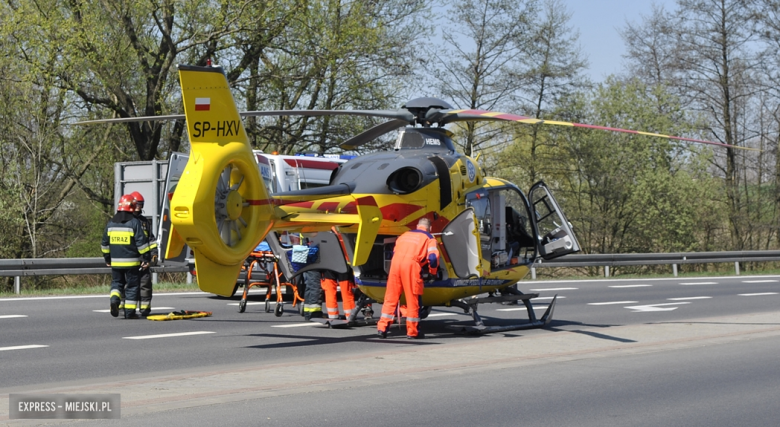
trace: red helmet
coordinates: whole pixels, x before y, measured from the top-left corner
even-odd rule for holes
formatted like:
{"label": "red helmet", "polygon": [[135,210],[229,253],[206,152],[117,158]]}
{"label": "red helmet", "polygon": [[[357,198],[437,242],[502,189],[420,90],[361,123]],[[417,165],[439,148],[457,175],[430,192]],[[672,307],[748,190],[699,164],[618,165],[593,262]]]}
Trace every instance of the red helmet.
{"label": "red helmet", "polygon": [[129,195],[134,198],[135,202],[140,205],[143,206],[144,202],[144,198],[143,197],[138,191],[135,191],[129,194]]}
{"label": "red helmet", "polygon": [[117,211],[132,212],[135,210],[135,204],[136,206],[135,199],[130,195],[123,195],[119,200],[118,204]]}

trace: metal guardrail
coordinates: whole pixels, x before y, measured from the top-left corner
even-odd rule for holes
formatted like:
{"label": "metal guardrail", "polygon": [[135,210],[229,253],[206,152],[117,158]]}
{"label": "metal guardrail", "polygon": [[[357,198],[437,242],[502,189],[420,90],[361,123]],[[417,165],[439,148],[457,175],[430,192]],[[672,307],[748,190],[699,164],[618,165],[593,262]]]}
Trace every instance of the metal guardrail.
{"label": "metal guardrail", "polygon": [[[102,257],[92,258],[44,258],[22,259],[0,259],[0,277],[14,277],[14,293],[21,294],[21,277],[35,276],[54,275],[99,274],[111,274],[111,268],[106,265]],[[156,274],[166,272],[188,272],[188,283],[192,281],[189,275],[189,270],[186,264],[178,264],[152,267],[153,280],[156,284]]]}
{"label": "metal guardrail", "polygon": [[674,276],[677,276],[677,264],[698,264],[731,262],[735,264],[735,274],[740,275],[739,262],[757,262],[780,261],[780,250],[769,250],[767,251],[733,251],[711,252],[663,253],[627,254],[596,254],[570,255],[552,260],[539,262],[532,267],[532,278],[536,279],[536,268],[575,267],[605,266],[605,276],[609,278],[609,268],[616,266],[643,265],[672,265]]}
{"label": "metal guardrail", "polygon": [[[541,268],[605,266],[605,276],[609,277],[609,268],[615,266],[672,264],[675,277],[677,273],[677,265],[682,264],[734,262],[737,276],[739,274],[739,262],[757,262],[780,261],[780,249],[770,251],[738,251],[636,254],[597,254],[569,255],[554,260],[535,263],[531,269],[532,279],[536,278],[536,269]],[[48,275],[111,274],[111,269],[106,266],[102,256],[93,258],[55,258],[9,259],[0,260],[0,277],[15,277],[15,293],[20,293],[21,277]],[[187,264],[178,264],[152,267],[153,274],[164,272],[189,272]],[[188,283],[192,279],[188,273]]]}

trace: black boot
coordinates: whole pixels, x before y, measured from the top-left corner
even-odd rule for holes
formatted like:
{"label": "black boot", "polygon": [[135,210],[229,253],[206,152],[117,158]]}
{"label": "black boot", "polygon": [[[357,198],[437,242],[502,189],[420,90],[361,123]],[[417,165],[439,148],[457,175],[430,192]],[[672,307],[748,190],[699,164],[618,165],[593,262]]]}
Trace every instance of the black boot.
{"label": "black boot", "polygon": [[125,319],[139,319],[139,317],[135,309],[129,310],[130,309],[125,309]]}
{"label": "black boot", "polygon": [[119,306],[120,302],[119,298],[114,297],[110,299],[110,314],[114,317],[118,317],[119,313]]}

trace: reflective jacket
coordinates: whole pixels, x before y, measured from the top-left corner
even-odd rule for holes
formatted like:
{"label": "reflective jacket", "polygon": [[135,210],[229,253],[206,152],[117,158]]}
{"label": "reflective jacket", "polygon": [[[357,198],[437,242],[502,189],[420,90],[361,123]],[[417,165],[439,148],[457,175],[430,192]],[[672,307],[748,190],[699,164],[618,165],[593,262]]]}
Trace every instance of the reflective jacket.
{"label": "reflective jacket", "polygon": [[140,220],[142,225],[143,230],[149,244],[149,248],[151,256],[158,256],[158,249],[157,240],[153,232],[153,224],[151,219],[146,217],[143,215],[138,215],[136,218]]}
{"label": "reflective jacket", "polygon": [[416,229],[406,232],[397,238],[391,265],[398,265],[402,268],[406,268],[410,265],[418,265],[421,267],[427,264],[431,275],[436,275],[439,264],[439,254],[436,239],[429,233],[423,230]]}
{"label": "reflective jacket", "polygon": [[149,242],[145,234],[140,220],[134,217],[132,213],[126,212],[117,212],[115,216],[109,221],[104,232],[101,245],[101,249],[106,263],[110,263],[112,268],[131,268],[140,266],[142,260],[149,263],[151,256]]}

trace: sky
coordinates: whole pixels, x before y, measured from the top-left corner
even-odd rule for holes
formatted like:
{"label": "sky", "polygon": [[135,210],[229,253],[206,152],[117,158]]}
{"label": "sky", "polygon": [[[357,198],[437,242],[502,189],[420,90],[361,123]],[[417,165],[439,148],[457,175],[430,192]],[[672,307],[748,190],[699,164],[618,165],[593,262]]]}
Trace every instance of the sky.
{"label": "sky", "polygon": [[629,22],[637,23],[641,21],[641,15],[650,16],[653,3],[664,6],[665,10],[675,10],[675,0],[562,0],[571,16],[570,25],[573,29],[579,30],[581,53],[589,60],[589,75],[594,82],[601,82],[609,75],[622,71],[622,56],[625,52],[625,47],[619,32]]}

